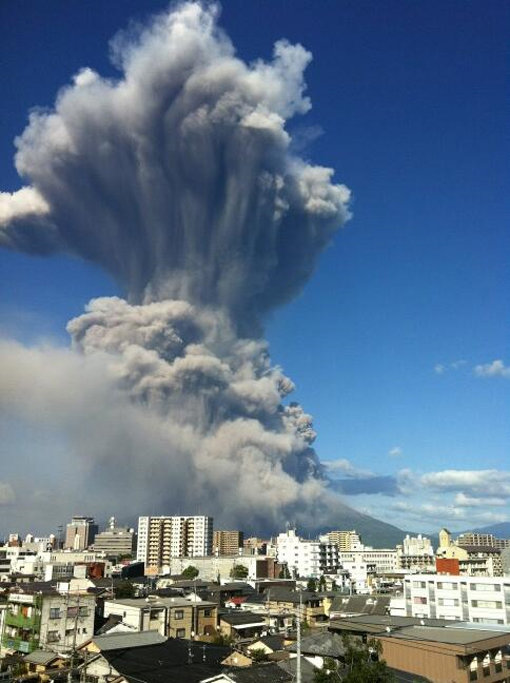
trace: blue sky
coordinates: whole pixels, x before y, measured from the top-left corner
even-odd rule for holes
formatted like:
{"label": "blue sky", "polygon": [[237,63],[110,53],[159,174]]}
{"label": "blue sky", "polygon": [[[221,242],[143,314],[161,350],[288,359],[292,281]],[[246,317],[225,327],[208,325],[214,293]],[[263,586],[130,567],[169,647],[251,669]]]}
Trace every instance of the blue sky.
{"label": "blue sky", "polygon": [[[303,141],[305,157],[336,169],[336,179],[353,190],[353,219],[339,232],[301,296],[273,314],[266,324],[273,358],[298,385],[294,397],[314,416],[319,457],[329,462],[349,505],[406,529],[435,532],[442,524],[457,530],[510,520],[510,491],[508,398],[510,393],[509,311],[509,176],[508,81],[510,8],[507,2],[396,2],[273,0],[225,0],[220,21],[243,59],[269,58],[274,41],[282,37],[303,44],[314,56],[305,74],[313,110],[289,124],[297,141]],[[167,5],[160,2],[49,1],[45,3],[5,0],[0,6],[2,82],[7,96],[0,112],[0,190],[15,191],[21,184],[13,165],[13,140],[26,126],[28,112],[33,106],[51,107],[57,91],[84,65],[114,76],[107,49],[109,39],[133,17],[139,19]],[[117,285],[95,266],[64,256],[41,258],[0,251],[0,309],[2,334],[30,344],[41,339],[66,345],[65,322],[81,312],[90,297],[119,293]],[[17,447],[13,438],[4,449]]]}

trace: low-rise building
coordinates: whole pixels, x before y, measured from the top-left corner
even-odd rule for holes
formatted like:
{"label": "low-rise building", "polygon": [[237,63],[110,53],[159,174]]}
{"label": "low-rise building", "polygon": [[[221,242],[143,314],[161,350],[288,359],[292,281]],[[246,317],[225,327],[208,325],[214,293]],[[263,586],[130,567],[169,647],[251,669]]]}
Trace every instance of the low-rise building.
{"label": "low-rise building", "polygon": [[70,650],[89,638],[93,633],[94,623],[95,597],[87,593],[62,594],[47,584],[29,584],[9,594],[7,602],[1,641],[3,651],[28,653],[42,647],[51,649],[58,647],[60,651]]}
{"label": "low-rise building", "polygon": [[405,578],[403,582],[403,595],[406,616],[440,618],[478,623],[503,625],[510,624],[510,577],[471,577],[459,575],[416,574]]}
{"label": "low-rise building", "polygon": [[189,639],[193,638],[206,639],[214,634],[217,624],[217,605],[210,602],[188,600],[184,598],[172,597],[168,598],[155,596],[150,596],[146,599],[138,598],[128,599],[106,600],[104,604],[104,617],[115,615],[121,618],[122,622],[136,631],[157,631],[161,634],[170,637]]}
{"label": "low-rise building", "polygon": [[508,644],[510,640],[510,631],[506,629],[477,626],[471,623],[452,623],[446,620],[416,619],[405,617],[359,616],[333,621],[330,628],[334,632],[361,639],[365,642],[372,638],[379,642],[382,656],[389,668],[400,673],[399,680],[423,680],[438,683],[468,683],[474,681],[483,681],[487,683],[506,683],[510,676],[510,661],[508,653]]}

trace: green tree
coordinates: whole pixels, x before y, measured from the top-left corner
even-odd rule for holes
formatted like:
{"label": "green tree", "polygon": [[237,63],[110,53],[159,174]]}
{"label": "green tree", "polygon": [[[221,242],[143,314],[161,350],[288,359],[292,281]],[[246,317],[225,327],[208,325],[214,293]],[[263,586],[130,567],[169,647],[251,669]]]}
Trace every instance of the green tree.
{"label": "green tree", "polygon": [[323,668],[316,670],[314,677],[314,683],[338,683],[342,680],[340,673],[340,665],[334,660],[329,658],[325,658]]}
{"label": "green tree", "polygon": [[326,580],[323,574],[320,578],[319,581],[318,590],[321,591],[325,591],[326,589]]}
{"label": "green tree", "polygon": [[199,570],[194,566],[190,565],[183,570],[181,575],[186,579],[188,580],[192,580],[196,578],[199,574]]}
{"label": "green tree", "polygon": [[243,566],[245,565],[234,564],[230,572],[230,577],[237,580],[239,579],[243,579],[247,578],[249,572],[247,567]]}
{"label": "green tree", "polygon": [[342,683],[394,683],[395,679],[393,675],[389,670],[384,660],[379,659],[382,649],[378,640],[371,639],[365,644],[358,640],[344,636],[344,645],[345,651],[344,660],[345,672],[342,678]]}
{"label": "green tree", "polygon": [[229,635],[223,634],[218,631],[216,631],[212,639],[212,644],[222,646],[228,647],[232,645],[234,641],[234,637]]}
{"label": "green tree", "polygon": [[122,580],[114,586],[114,594],[116,599],[123,598],[131,598],[135,597],[135,585],[128,580]]}
{"label": "green tree", "polygon": [[249,654],[250,658],[255,662],[260,662],[265,661],[268,659],[268,655],[264,649],[262,648],[255,648],[251,650],[250,649]]}
{"label": "green tree", "polygon": [[290,579],[291,577],[287,564],[284,564],[281,569],[279,573],[279,578],[286,579]]}
{"label": "green tree", "polygon": [[317,590],[317,580],[312,577],[308,579],[307,586],[307,591],[314,592],[318,591]]}

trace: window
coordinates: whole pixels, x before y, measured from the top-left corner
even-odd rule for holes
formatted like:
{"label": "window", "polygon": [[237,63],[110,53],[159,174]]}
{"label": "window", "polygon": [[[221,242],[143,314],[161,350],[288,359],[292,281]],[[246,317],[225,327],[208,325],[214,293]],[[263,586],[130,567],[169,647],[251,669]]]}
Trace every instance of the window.
{"label": "window", "polygon": [[498,601],[482,600],[471,600],[472,607],[478,608],[495,609],[502,609],[502,602]]}
{"label": "window", "polygon": [[182,620],[184,617],[184,610],[180,609],[181,610],[175,610],[174,614],[174,618],[177,620]]}
{"label": "window", "polygon": [[501,592],[501,584],[473,583],[470,584],[470,589],[476,591],[484,591]]}
{"label": "window", "polygon": [[57,642],[59,639],[59,635],[57,630],[47,631],[47,642],[50,643]]}
{"label": "window", "polygon": [[82,607],[79,607],[79,616],[82,617],[88,617],[89,613],[89,611],[88,607],[84,606],[80,606]]}
{"label": "window", "polygon": [[453,590],[456,588],[456,584],[451,582],[438,582],[437,585],[437,589],[448,590]]}
{"label": "window", "polygon": [[49,613],[49,618],[52,619],[60,619],[61,617],[60,609],[58,607],[56,608],[50,608]]}
{"label": "window", "polygon": [[413,599],[413,604],[427,604],[427,599],[426,597],[416,596]]}
{"label": "window", "polygon": [[179,638],[185,638],[186,634],[186,630],[183,628],[181,628],[176,630],[176,637]]}
{"label": "window", "polygon": [[459,601],[458,599],[450,598],[438,598],[438,602],[437,600],[439,606],[446,606],[450,607],[453,606],[457,606],[459,605]]}
{"label": "window", "polygon": [[424,581],[413,581],[412,583],[412,587],[415,588],[426,588],[426,582]]}
{"label": "window", "polygon": [[211,617],[212,615],[212,610],[210,609],[204,609],[203,612],[203,617]]}

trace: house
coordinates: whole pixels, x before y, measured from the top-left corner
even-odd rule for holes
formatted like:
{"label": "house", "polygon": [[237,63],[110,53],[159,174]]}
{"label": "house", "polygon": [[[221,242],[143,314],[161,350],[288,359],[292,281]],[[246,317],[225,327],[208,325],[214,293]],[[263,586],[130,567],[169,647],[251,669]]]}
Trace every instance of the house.
{"label": "house", "polygon": [[252,639],[257,638],[264,634],[267,628],[267,621],[265,616],[246,611],[235,610],[231,611],[219,612],[219,630],[222,635],[238,640]]}
{"label": "house", "polygon": [[[135,645],[137,639],[147,638],[148,633],[119,634],[101,636],[100,651],[96,653],[90,652],[80,667],[80,675],[90,683],[132,683],[142,681],[146,683],[196,683],[220,673],[223,668],[222,662],[229,652],[229,648],[171,638],[150,644],[139,643]],[[158,634],[152,634],[158,638],[163,638]]]}
{"label": "house", "polygon": [[249,653],[255,650],[264,652],[266,655],[270,655],[282,651],[288,642],[283,634],[275,634],[273,635],[268,635],[264,636],[247,646],[246,650]]}
{"label": "house", "polygon": [[366,614],[373,614],[384,615],[389,613],[391,596],[387,595],[381,595],[373,594],[369,596],[363,595],[336,595],[331,602],[329,609],[329,619],[335,619],[341,617],[352,616]]}
{"label": "house", "polygon": [[169,637],[206,639],[215,633],[217,625],[217,605],[210,602],[196,602],[180,597],[168,597],[150,596],[145,599],[139,598],[104,601],[104,617],[115,615],[121,618],[123,622],[137,631],[146,631],[155,630]]}
{"label": "house", "polygon": [[[268,663],[245,668],[231,670],[203,680],[199,683],[286,683],[295,680],[295,676],[293,676],[283,669],[278,664]],[[188,679],[182,679],[184,680],[188,683]]]}
{"label": "house", "polygon": [[324,598],[314,592],[308,591],[292,591],[285,588],[273,588],[265,595],[267,609],[272,612],[275,611],[284,614],[296,616],[299,609],[303,619],[308,625],[313,626],[328,620],[325,610],[324,602]]}
{"label": "house", "polygon": [[[317,668],[322,668],[324,664],[324,659],[333,659],[339,662],[343,661],[345,650],[343,639],[340,634],[321,629],[301,638],[301,652],[308,662]],[[285,648],[290,653],[297,653],[297,643],[293,643]]]}
{"label": "house", "polygon": [[53,651],[38,649],[26,655],[24,659],[28,674],[36,674],[50,678],[55,678],[60,673],[67,671],[67,658]]}

